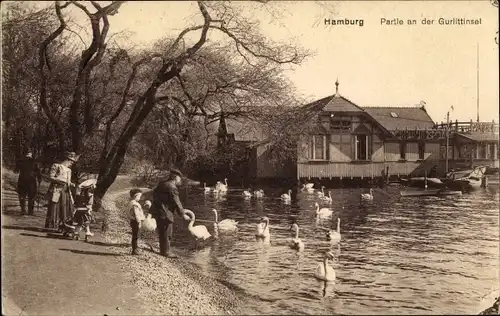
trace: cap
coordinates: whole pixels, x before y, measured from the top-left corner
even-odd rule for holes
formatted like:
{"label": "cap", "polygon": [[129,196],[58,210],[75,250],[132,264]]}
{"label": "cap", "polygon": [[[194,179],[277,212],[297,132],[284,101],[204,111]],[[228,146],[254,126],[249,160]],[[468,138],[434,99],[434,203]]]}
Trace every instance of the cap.
{"label": "cap", "polygon": [[74,162],[78,161],[79,157],[79,155],[78,155],[74,152],[66,152],[65,154],[65,158],[66,158]]}
{"label": "cap", "polygon": [[170,175],[173,176],[171,175],[176,175],[180,177],[183,177],[182,173],[177,169],[170,169]]}
{"label": "cap", "polygon": [[140,193],[142,193],[142,190],[140,189],[131,189],[130,192],[130,197],[134,198],[133,197],[137,194]]}

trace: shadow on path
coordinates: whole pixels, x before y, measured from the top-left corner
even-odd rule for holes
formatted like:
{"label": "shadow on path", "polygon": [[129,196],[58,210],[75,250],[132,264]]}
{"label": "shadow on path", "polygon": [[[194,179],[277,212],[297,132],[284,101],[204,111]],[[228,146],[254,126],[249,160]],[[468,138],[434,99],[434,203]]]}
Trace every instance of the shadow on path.
{"label": "shadow on path", "polygon": [[111,256],[118,257],[123,255],[121,254],[110,253],[102,252],[91,251],[77,250],[73,249],[59,248],[59,250],[72,252],[78,254],[92,255],[105,256]]}
{"label": "shadow on path", "polygon": [[37,232],[41,232],[52,233],[56,231],[54,229],[46,228],[35,227],[25,226],[6,225],[5,224],[4,226],[3,224],[2,229],[4,229],[23,230]]}
{"label": "shadow on path", "polygon": [[88,244],[97,246],[112,247],[116,247],[123,248],[130,247],[130,243],[107,243],[99,241],[89,241]]}
{"label": "shadow on path", "polygon": [[25,233],[20,233],[20,235],[25,236],[32,237],[47,238],[52,239],[56,239],[71,240],[71,238],[69,237],[65,237],[65,236],[53,233],[47,233],[47,235],[40,235]]}

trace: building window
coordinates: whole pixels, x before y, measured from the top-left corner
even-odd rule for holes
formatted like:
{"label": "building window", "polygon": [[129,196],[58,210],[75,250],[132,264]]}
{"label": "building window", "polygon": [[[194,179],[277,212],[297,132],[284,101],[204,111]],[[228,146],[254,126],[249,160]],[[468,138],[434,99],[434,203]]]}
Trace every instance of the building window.
{"label": "building window", "polygon": [[367,135],[355,135],[355,160],[368,160],[368,139]]}
{"label": "building window", "polygon": [[330,123],[330,127],[332,131],[348,131],[352,128],[351,127],[352,124],[350,120],[342,120],[335,118],[336,119],[331,119]]}
{"label": "building window", "polygon": [[322,135],[313,135],[315,136],[311,136],[309,144],[310,151],[309,152],[309,158],[312,160],[326,160],[327,154],[327,147],[326,136]]}
{"label": "building window", "polygon": [[491,160],[495,159],[495,144],[490,144],[490,159],[493,159]]}
{"label": "building window", "polygon": [[418,159],[420,160],[424,160],[425,158],[425,143],[418,143]]}
{"label": "building window", "polygon": [[402,160],[406,160],[406,143],[402,142],[401,144],[400,142],[400,159]]}

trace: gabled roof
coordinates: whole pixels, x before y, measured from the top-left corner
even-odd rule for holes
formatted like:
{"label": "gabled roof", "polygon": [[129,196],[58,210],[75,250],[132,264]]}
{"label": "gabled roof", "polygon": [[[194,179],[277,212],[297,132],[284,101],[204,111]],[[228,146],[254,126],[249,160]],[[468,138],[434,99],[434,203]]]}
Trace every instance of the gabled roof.
{"label": "gabled roof", "polygon": [[[364,107],[364,110],[377,121],[388,130],[420,129],[432,129],[435,125],[432,119],[423,107]],[[392,116],[391,113],[397,114]]]}
{"label": "gabled roof", "polygon": [[308,104],[304,106],[304,110],[320,111],[318,110],[333,112],[363,112],[364,110],[360,107],[351,101],[341,95],[335,94],[336,95],[329,96],[318,100]]}
{"label": "gabled roof", "polygon": [[338,94],[334,94],[336,95],[332,96],[328,103],[324,106],[323,111],[345,112],[364,112],[364,110],[360,107],[349,100],[343,97]]}

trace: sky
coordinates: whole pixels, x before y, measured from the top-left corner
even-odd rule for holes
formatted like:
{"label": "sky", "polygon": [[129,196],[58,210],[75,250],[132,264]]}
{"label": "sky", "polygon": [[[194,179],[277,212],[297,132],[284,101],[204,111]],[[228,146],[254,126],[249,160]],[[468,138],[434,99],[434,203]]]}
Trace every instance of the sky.
{"label": "sky", "polygon": [[[279,42],[293,43],[314,53],[300,65],[287,70],[286,74],[296,87],[297,93],[312,101],[335,93],[335,80],[339,80],[339,93],[360,106],[417,106],[424,100],[428,112],[435,122],[446,121],[446,113],[450,110],[450,119],[462,121],[477,120],[477,91],[479,91],[479,116],[481,121],[499,121],[499,98],[498,45],[495,40],[498,23],[497,9],[489,1],[321,1],[272,2],[265,5],[258,3],[237,3],[243,13],[260,21],[261,32],[269,39]],[[146,46],[163,37],[173,37],[186,27],[198,24],[202,19],[195,2],[155,2],[130,1],[124,4],[117,15],[110,17],[111,33],[127,31],[127,35],[116,39],[128,45]],[[439,25],[438,18],[482,19],[480,25]],[[363,25],[325,25],[324,19],[346,19],[363,20]],[[404,25],[390,25],[380,22],[382,18],[390,21],[398,17]],[[423,18],[435,21],[432,25],[420,23]],[[208,34],[211,41],[220,40],[215,34]],[[407,19],[416,19],[416,25],[408,25]],[[479,60],[479,86],[477,82],[477,64]]]}

